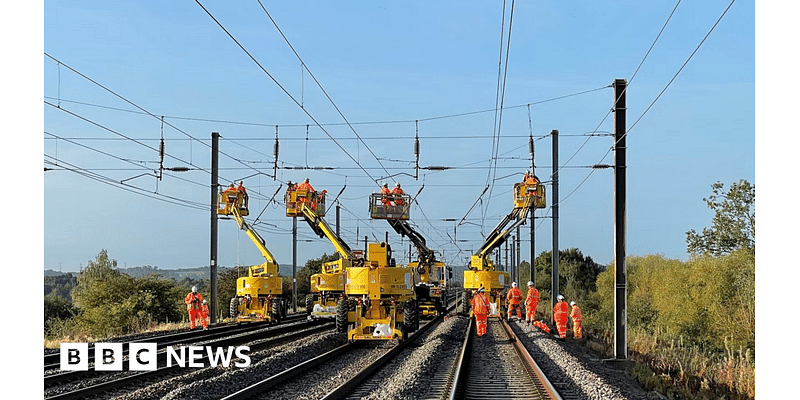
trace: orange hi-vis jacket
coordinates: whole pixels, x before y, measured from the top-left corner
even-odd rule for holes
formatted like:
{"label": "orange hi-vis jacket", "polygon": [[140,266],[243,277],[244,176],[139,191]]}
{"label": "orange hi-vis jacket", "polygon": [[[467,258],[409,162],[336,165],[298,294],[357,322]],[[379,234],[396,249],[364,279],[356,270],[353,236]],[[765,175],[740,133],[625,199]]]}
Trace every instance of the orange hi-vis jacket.
{"label": "orange hi-vis jacket", "polygon": [[563,320],[565,325],[568,317],[568,309],[569,307],[567,303],[563,301],[560,301],[555,304],[553,309],[554,313],[554,318],[557,323]]}
{"label": "orange hi-vis jacket", "polygon": [[186,295],[185,302],[187,306],[187,311],[196,310],[200,310],[203,298],[202,293],[191,293],[191,292]]}
{"label": "orange hi-vis jacket", "polygon": [[573,323],[579,324],[582,320],[582,314],[580,309],[577,305],[573,305],[570,313],[570,317],[573,321]]}
{"label": "orange hi-vis jacket", "polygon": [[309,184],[311,183],[303,182],[297,186],[297,190],[298,189],[306,190],[310,192],[314,192],[314,188]]}
{"label": "orange hi-vis jacket", "polygon": [[548,326],[540,321],[534,321],[533,325],[543,330],[548,333],[550,333],[550,330]]}
{"label": "orange hi-vis jacket", "polygon": [[533,307],[535,307],[538,303],[540,299],[540,296],[538,290],[534,287],[532,287],[531,290],[528,290],[527,295],[525,302],[526,306]]}
{"label": "orange hi-vis jacket", "polygon": [[472,304],[473,314],[478,315],[489,315],[489,301],[483,293],[477,293],[472,299]]}
{"label": "orange hi-vis jacket", "polygon": [[507,296],[507,300],[508,304],[513,306],[521,304],[522,296],[520,289],[517,287],[513,287],[508,291]]}
{"label": "orange hi-vis jacket", "polygon": [[401,196],[402,194],[403,196],[404,192],[401,188],[397,188],[392,189],[391,194],[396,195],[395,199],[394,200],[395,205],[399,206],[404,204],[404,202]]}
{"label": "orange hi-vis jacket", "polygon": [[208,316],[209,311],[208,306],[207,304],[201,304],[201,308],[200,310],[203,318],[207,318]]}

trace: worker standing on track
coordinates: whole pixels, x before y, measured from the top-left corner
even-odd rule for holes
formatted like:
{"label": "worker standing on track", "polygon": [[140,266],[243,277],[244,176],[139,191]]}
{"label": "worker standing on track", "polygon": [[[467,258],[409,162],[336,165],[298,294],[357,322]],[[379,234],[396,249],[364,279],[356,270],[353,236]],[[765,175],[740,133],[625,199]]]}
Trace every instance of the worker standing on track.
{"label": "worker standing on track", "polygon": [[396,206],[400,206],[404,205],[404,202],[402,196],[404,192],[401,188],[401,187],[400,183],[396,183],[395,187],[391,192],[392,195],[394,195],[394,203]]}
{"label": "worker standing on track", "polygon": [[533,282],[529,281],[527,284],[528,290],[525,302],[526,308],[525,312],[526,316],[526,322],[529,324],[533,323],[535,319],[536,310],[540,297],[538,290],[534,286]]}
{"label": "worker standing on track", "polygon": [[580,309],[577,305],[575,301],[571,301],[570,304],[571,308],[570,317],[573,322],[573,334],[574,338],[578,339],[582,339],[582,314]]}
{"label": "worker standing on track", "polygon": [[202,319],[201,312],[201,304],[203,300],[202,294],[197,292],[197,287],[193,286],[190,293],[187,294],[185,298],[185,302],[187,306],[187,311],[189,315],[190,325],[190,329],[194,329],[196,325],[196,320]]}
{"label": "worker standing on track", "polygon": [[568,305],[565,301],[564,296],[559,294],[557,298],[558,302],[554,306],[553,310],[553,314],[556,326],[558,333],[560,339],[565,339],[566,335],[568,319]]}
{"label": "worker standing on track", "polygon": [[520,304],[522,299],[522,295],[520,290],[517,286],[517,282],[513,282],[512,287],[507,294],[507,302],[508,306],[507,317],[510,321],[511,320],[514,309],[516,309],[517,317],[519,319],[521,319],[521,313]]}
{"label": "worker standing on track", "polygon": [[209,311],[206,300],[202,300],[201,307],[201,320],[204,331],[208,326],[208,321]]}
{"label": "worker standing on track", "polygon": [[487,333],[487,318],[489,311],[490,303],[484,292],[484,287],[480,286],[477,292],[472,299],[472,310],[476,320],[476,330],[479,337]]}

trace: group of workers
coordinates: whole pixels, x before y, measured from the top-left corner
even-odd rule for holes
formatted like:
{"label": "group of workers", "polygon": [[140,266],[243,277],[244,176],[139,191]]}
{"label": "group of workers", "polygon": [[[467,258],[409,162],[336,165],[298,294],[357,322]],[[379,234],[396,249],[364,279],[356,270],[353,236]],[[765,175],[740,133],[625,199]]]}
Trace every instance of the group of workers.
{"label": "group of workers", "polygon": [[187,294],[185,298],[185,302],[187,306],[187,311],[189,315],[190,329],[194,329],[198,323],[202,325],[203,329],[207,329],[208,325],[209,310],[208,308],[207,301],[203,299],[202,293],[197,292],[197,287],[193,286],[190,293]]}
{"label": "group of workers", "polygon": [[[574,338],[582,339],[582,313],[575,301],[571,301],[568,306],[564,296],[559,294],[556,303],[553,308],[553,314],[559,338],[566,339],[568,320],[572,320]],[[472,299],[471,303],[473,313],[476,319],[476,329],[478,337],[486,334],[487,326],[487,318],[491,310],[490,300],[486,296],[484,287],[481,285]],[[525,301],[525,322],[543,330],[549,334],[550,329],[543,320],[536,320],[536,309],[541,296],[531,280],[529,281],[527,295]],[[506,294],[507,308],[507,317],[510,321],[515,313],[518,319],[522,319],[521,310],[522,294],[515,281]]]}
{"label": "group of workers", "polygon": [[400,206],[404,205],[403,196],[404,192],[401,188],[400,183],[396,183],[394,189],[390,190],[387,183],[383,183],[381,190],[382,198],[382,202],[385,207],[391,206],[393,202],[395,206]]}
{"label": "group of workers", "polygon": [[238,181],[238,186],[235,186],[233,182],[229,185],[223,193],[223,195],[229,198],[233,197],[238,200],[239,193],[242,200],[238,207],[243,210],[247,209],[248,201],[248,197],[246,189],[243,185],[243,181]]}

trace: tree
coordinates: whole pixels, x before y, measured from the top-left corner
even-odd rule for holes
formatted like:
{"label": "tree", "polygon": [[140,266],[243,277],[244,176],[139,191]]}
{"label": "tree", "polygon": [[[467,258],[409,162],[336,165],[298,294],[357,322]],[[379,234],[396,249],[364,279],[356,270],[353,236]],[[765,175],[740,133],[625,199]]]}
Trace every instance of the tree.
{"label": "tree", "polygon": [[739,182],[733,183],[728,191],[724,193],[724,184],[717,182],[712,185],[712,196],[703,199],[715,213],[712,222],[712,227],[703,229],[702,233],[698,233],[693,229],[687,232],[687,251],[693,255],[708,254],[717,256],[729,254],[739,249],[745,249],[755,254],[755,186],[742,178]]}

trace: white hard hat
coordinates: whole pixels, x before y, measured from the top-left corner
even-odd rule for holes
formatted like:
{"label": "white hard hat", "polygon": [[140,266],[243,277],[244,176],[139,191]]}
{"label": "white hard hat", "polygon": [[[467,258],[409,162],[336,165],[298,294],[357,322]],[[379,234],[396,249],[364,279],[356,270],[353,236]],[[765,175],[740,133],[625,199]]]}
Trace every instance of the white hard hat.
{"label": "white hard hat", "polygon": [[570,306],[574,306],[576,304],[575,301],[571,301],[570,304]]}
{"label": "white hard hat", "polygon": [[512,287],[517,287],[517,283],[516,282],[512,282]]}
{"label": "white hard hat", "polygon": [[559,294],[557,297],[558,300],[563,300],[565,299],[563,295]]}
{"label": "white hard hat", "polygon": [[399,187],[401,186],[400,183],[395,183],[397,184],[394,186]]}
{"label": "white hard hat", "polygon": [[478,292],[484,292],[484,288],[482,285],[480,288],[479,286]]}
{"label": "white hard hat", "polygon": [[203,304],[207,304],[207,300],[203,300],[202,302]]}
{"label": "white hard hat", "polygon": [[527,286],[532,286],[534,285],[532,281],[528,281]]}
{"label": "white hard hat", "polygon": [[305,182],[309,182],[309,178],[305,178],[304,180]]}
{"label": "white hard hat", "polygon": [[240,185],[243,185],[243,181],[241,180],[240,179],[237,183]]}
{"label": "white hard hat", "polygon": [[196,293],[197,292],[197,288],[198,287],[194,286],[191,288],[192,292],[192,293]]}

